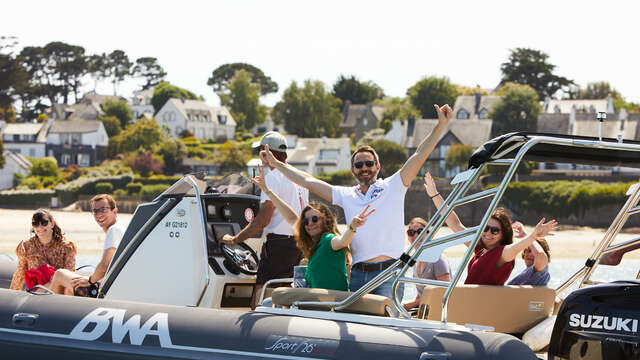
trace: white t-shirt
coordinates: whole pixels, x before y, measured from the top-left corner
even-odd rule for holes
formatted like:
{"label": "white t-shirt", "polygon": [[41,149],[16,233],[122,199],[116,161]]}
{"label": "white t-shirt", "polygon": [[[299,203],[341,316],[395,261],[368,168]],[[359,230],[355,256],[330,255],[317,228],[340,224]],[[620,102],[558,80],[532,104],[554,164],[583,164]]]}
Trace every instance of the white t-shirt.
{"label": "white t-shirt", "polygon": [[122,224],[116,222],[111,226],[107,229],[106,236],[104,243],[104,250],[111,248],[117,248],[121,240],[126,229]]}
{"label": "white t-shirt", "polygon": [[376,209],[367,219],[366,224],[358,228],[350,245],[352,252],[354,264],[382,255],[390,256],[397,259],[405,249],[404,218],[404,199],[408,187],[403,184],[399,171],[391,176],[385,179],[379,179],[370,186],[366,194],[362,194],[358,186],[349,187],[339,186],[332,186],[332,194],[333,204],[340,206],[344,209],[347,224],[349,224],[352,218],[360,214],[367,205],[371,205],[370,209]]}
{"label": "white t-shirt", "polygon": [[[308,191],[307,189],[297,185],[285,177],[281,172],[276,169],[270,169],[265,176],[265,181],[268,188],[282,200],[290,206],[297,215],[301,214],[302,210],[308,203]],[[270,233],[284,235],[293,235],[293,229],[276,208],[271,217],[269,224],[262,231],[266,235]],[[261,204],[270,198],[262,191],[260,199]]]}

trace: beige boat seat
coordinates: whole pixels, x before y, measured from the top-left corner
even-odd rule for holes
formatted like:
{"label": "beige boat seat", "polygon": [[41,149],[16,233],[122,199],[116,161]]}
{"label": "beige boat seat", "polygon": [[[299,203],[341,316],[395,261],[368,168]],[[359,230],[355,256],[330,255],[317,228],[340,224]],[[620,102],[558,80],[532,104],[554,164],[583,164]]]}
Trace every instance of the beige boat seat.
{"label": "beige boat seat", "polygon": [[[311,301],[334,302],[342,301],[352,294],[351,292],[313,288],[301,288],[281,287],[275,289],[272,294],[272,301],[274,306],[290,307],[295,301]],[[388,311],[391,311],[392,307],[390,300],[386,297],[373,294],[366,294],[361,298],[347,308],[339,311],[344,312],[371,315],[384,316],[388,316]],[[313,310],[330,310],[325,306],[314,306],[304,305],[299,307],[300,309]]]}
{"label": "beige boat seat", "polygon": [[[522,334],[552,314],[556,295],[555,290],[547,287],[521,286],[460,285],[454,289],[448,303],[447,321],[463,324],[490,326],[494,328],[496,332],[515,334]],[[419,317],[437,321],[441,321],[442,307],[442,299],[446,290],[445,287],[425,286],[422,296]]]}

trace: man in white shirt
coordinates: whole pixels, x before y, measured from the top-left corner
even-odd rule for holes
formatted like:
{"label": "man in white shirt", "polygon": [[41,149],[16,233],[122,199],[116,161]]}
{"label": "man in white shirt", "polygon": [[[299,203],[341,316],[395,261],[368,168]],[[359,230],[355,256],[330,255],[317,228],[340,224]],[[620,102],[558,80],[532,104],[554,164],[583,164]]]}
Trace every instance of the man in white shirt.
{"label": "man in white shirt", "polygon": [[70,295],[78,288],[87,287],[101,280],[107,272],[110,263],[126,229],[126,228],[116,221],[118,211],[115,200],[109,194],[101,194],[93,197],[90,201],[92,213],[96,222],[106,234],[101,260],[91,275],[87,277],[79,275],[66,269],[60,269],[56,271],[52,279],[52,290],[56,293],[64,293]]}
{"label": "man in white shirt", "polygon": [[[404,226],[404,199],[407,189],[434,148],[444,131],[452,115],[452,109],[446,104],[441,108],[435,104],[439,122],[429,135],[423,139],[413,155],[408,159],[400,170],[386,179],[376,179],[381,167],[378,155],[371,146],[360,147],[351,157],[351,171],[359,184],[353,187],[333,186],[276,159],[264,151],[260,154],[272,166],[279,170],[289,179],[315,193],[329,202],[342,207],[347,221],[357,215],[368,205],[377,210],[368,218],[367,225],[360,227],[351,242],[353,261],[350,282],[350,291],[356,291],[392,264],[403,252],[405,247]],[[392,282],[390,279],[372,292],[389,297],[391,293]],[[403,286],[399,286],[401,296]]]}
{"label": "man in white shirt", "polygon": [[[261,204],[256,218],[236,235],[226,235],[222,238],[222,242],[229,245],[237,244],[257,235],[262,231],[266,234],[267,241],[262,246],[256,281],[256,287],[252,301],[252,308],[255,308],[257,297],[265,282],[272,279],[293,277],[293,267],[299,263],[302,258],[302,254],[296,245],[292,228],[278,211],[274,211],[275,206],[266,194],[262,192],[260,200]],[[280,171],[270,166],[270,170],[265,177],[265,181],[269,189],[290,206],[297,214],[301,214],[302,210],[308,203],[308,190],[295,184],[282,175]],[[279,133],[270,130],[261,139],[260,144],[261,150],[267,145],[270,150],[270,154],[282,162],[286,162],[286,139]]]}

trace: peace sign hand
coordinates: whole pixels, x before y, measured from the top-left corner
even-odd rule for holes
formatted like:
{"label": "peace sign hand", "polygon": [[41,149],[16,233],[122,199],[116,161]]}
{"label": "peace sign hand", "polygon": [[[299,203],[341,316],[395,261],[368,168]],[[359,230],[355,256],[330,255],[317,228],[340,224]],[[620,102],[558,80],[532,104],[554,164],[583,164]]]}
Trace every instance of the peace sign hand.
{"label": "peace sign hand", "polygon": [[367,211],[371,205],[367,205],[360,214],[354,217],[349,225],[350,229],[355,230],[365,224],[368,216],[375,212],[375,208],[370,210],[368,213]]}
{"label": "peace sign hand", "polygon": [[259,175],[255,176],[249,180],[256,185],[265,193],[268,189],[265,180],[264,172],[264,168],[262,165],[258,165]]}

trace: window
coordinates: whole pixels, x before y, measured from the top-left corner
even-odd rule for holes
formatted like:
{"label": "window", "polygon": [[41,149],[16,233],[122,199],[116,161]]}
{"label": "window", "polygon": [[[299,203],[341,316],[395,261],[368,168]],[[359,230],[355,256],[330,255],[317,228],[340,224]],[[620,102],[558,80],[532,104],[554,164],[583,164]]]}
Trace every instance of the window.
{"label": "window", "polygon": [[487,119],[488,117],[488,110],[486,108],[482,108],[479,112],[478,114],[478,118],[481,119]]}
{"label": "window", "polygon": [[555,105],[554,108],[554,113],[560,113],[561,111],[560,107],[557,105]]}
{"label": "window", "polygon": [[363,119],[363,126],[367,126],[368,124],[368,120],[365,116]]}
{"label": "window", "polygon": [[64,133],[62,134],[60,134],[60,141],[62,145],[67,145],[71,144],[70,134]]}
{"label": "window", "polygon": [[221,124],[226,124],[227,120],[227,116],[225,115],[218,115],[218,122]]}
{"label": "window", "polygon": [[188,114],[188,119],[191,121],[193,121],[193,117],[192,114]]}
{"label": "window", "polygon": [[72,145],[80,145],[81,143],[81,134],[73,133],[75,134],[71,134],[71,141]]}
{"label": "window", "polygon": [[203,115],[203,118],[206,123],[207,121],[208,123],[209,119],[208,115]]}
{"label": "window", "polygon": [[170,114],[168,113],[164,113],[163,116],[163,121],[166,122],[170,121]]}
{"label": "window", "polygon": [[35,157],[36,155],[36,150],[34,148],[30,148],[29,151],[29,156],[31,157]]}
{"label": "window", "polygon": [[334,160],[338,158],[338,150],[334,149],[321,149],[320,152],[319,159],[322,160]]}
{"label": "window", "polygon": [[215,138],[214,129],[208,129],[208,137],[209,139],[213,139]]}
{"label": "window", "polygon": [[71,158],[70,154],[62,154],[61,157],[61,164],[64,166],[68,166],[70,163]]}
{"label": "window", "polygon": [[465,109],[460,109],[457,113],[456,115],[456,119],[469,119],[470,114]]}
{"label": "window", "polygon": [[90,155],[86,153],[79,153],[77,159],[78,159],[77,164],[78,162],[78,166],[90,166]]}

